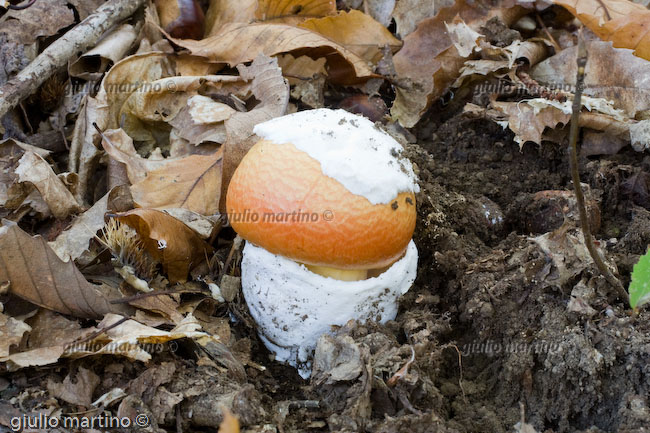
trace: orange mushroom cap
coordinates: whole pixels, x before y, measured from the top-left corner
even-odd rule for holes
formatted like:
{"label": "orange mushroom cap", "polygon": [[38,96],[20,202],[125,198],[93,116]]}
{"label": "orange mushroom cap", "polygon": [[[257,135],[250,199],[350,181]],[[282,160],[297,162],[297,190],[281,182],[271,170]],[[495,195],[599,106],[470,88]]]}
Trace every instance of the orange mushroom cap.
{"label": "orange mushroom cap", "polygon": [[415,196],[412,191],[400,192],[387,203],[372,204],[366,197],[352,193],[339,181],[322,173],[320,162],[291,143],[278,143],[261,139],[245,156],[236,170],[229,185],[226,201],[227,214],[231,225],[241,237],[271,252],[306,264],[344,269],[375,269],[390,265],[403,255],[413,234],[416,218]]}

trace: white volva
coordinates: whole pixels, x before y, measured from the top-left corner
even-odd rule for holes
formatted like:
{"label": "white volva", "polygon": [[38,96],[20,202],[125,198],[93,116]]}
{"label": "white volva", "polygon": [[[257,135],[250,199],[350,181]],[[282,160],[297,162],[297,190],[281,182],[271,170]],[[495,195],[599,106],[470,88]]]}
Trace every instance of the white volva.
{"label": "white volva", "polygon": [[331,325],[343,325],[352,318],[362,321],[371,320],[384,323],[396,317],[399,297],[408,291],[416,277],[418,253],[415,244],[411,239],[404,256],[379,276],[359,281],[342,281],[312,273],[305,266],[281,256],[273,254],[248,242],[243,250],[242,269],[242,289],[252,316],[259,326],[258,330],[267,347],[276,354],[276,360],[286,362],[295,367],[305,379],[310,375],[311,359],[318,338],[331,330]]}

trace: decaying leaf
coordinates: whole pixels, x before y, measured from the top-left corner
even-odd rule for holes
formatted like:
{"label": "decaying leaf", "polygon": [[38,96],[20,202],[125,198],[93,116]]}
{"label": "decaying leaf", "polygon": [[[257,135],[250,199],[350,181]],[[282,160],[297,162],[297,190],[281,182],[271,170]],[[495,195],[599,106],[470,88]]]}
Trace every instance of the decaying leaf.
{"label": "decaying leaf", "polygon": [[256,10],[258,6],[258,0],[210,0],[210,4],[205,19],[205,37],[213,36],[218,33],[225,24],[232,23],[249,23],[254,19]]}
{"label": "decaying leaf", "polygon": [[2,32],[11,34],[15,37],[23,44],[29,45],[33,43],[40,37],[47,37],[56,35],[58,31],[73,24],[75,21],[74,13],[68,6],[68,0],[53,0],[44,2],[35,2],[29,9],[29,14],[19,10],[10,10],[4,15],[2,24],[0,25]]}
{"label": "decaying leaf", "polygon": [[440,97],[455,80],[466,59],[460,54],[448,33],[446,23],[452,23],[458,16],[471,30],[476,31],[492,17],[499,17],[507,24],[517,19],[523,11],[517,7],[510,7],[506,4],[496,8],[483,6],[478,3],[469,4],[463,0],[459,0],[453,6],[443,9],[434,17],[422,21],[418,26],[417,30],[409,34],[404,40],[404,46],[393,58],[398,77],[411,82],[408,86],[396,88],[396,98],[391,111],[392,117],[405,127],[413,127],[431,103]]}
{"label": "decaying leaf", "polygon": [[191,229],[179,220],[163,212],[152,209],[135,209],[113,216],[120,222],[128,225],[138,233],[143,244],[149,254],[160,263],[172,282],[185,281],[190,269],[204,260],[213,249],[206,243]]}
{"label": "decaying leaf", "polygon": [[122,59],[136,39],[137,35],[133,26],[129,24],[124,24],[103,38],[95,47],[84,54],[70,65],[68,69],[70,76],[90,80],[95,80],[100,78],[102,74],[106,71],[111,63],[115,63]]}
{"label": "decaying leaf", "polygon": [[644,6],[628,0],[553,0],[553,2],[566,8],[586,26],[602,39],[606,41],[612,41],[615,47],[633,49],[636,55],[650,61],[650,29],[648,29],[648,23],[650,19],[650,11]]}
{"label": "decaying leaf", "polygon": [[109,192],[95,203],[92,207],[75,219],[72,225],[64,231],[52,242],[48,242],[49,245],[58,256],[60,258],[65,261],[78,259],[84,252],[88,250],[89,241],[95,236],[96,232],[104,226],[104,214],[107,213]]}
{"label": "decaying leaf", "polygon": [[29,182],[35,186],[48,206],[54,216],[61,219],[65,218],[72,213],[79,211],[80,207],[72,194],[66,187],[59,177],[55,174],[50,165],[40,156],[33,152],[25,152],[20,160],[15,172],[18,176],[20,182]]}
{"label": "decaying leaf", "polygon": [[255,19],[259,21],[274,22],[279,22],[289,24],[296,24],[305,18],[321,17],[336,14],[336,4],[335,0],[258,0],[258,6],[255,12]]}
{"label": "decaying leaf", "polygon": [[372,63],[378,62],[382,56],[380,49],[388,45],[394,53],[401,46],[401,42],[397,39],[381,24],[368,15],[356,10],[345,12],[341,11],[338,15],[321,18],[313,18],[302,22],[299,26],[324,36],[346,48],[360,57]]}
{"label": "decaying leaf", "polygon": [[204,57],[213,62],[223,63],[233,66],[251,61],[261,54],[268,56],[292,52],[298,50],[303,54],[309,55],[314,58],[325,57],[327,61],[330,78],[335,82],[346,84],[361,82],[374,75],[365,61],[344,47],[323,36],[308,30],[281,24],[257,24],[247,25],[240,23],[225,24],[216,34],[200,41],[172,39],[174,43],[181,47],[188,49],[192,54]]}
{"label": "decaying leaf", "polygon": [[[623,109],[629,118],[635,118],[638,112],[650,109],[650,90],[647,85],[647,81],[650,76],[650,62],[634,56],[630,50],[612,47],[611,42],[590,41],[585,44],[588,52],[588,59],[585,72],[585,95],[607,99],[613,101],[615,107]],[[575,86],[577,46],[566,49],[538,64],[531,71],[531,76],[541,84],[564,91],[573,91]]]}
{"label": "decaying leaf", "polygon": [[185,208],[204,215],[211,215],[217,212],[222,184],[222,175],[223,153],[221,149],[214,154],[206,156],[196,155],[174,160],[157,169],[150,171],[145,179],[135,184],[131,188],[134,200],[139,206],[149,208],[163,208],[167,207],[180,208]]}
{"label": "decaying leaf", "polygon": [[0,312],[0,336],[3,336],[0,340],[0,357],[5,357],[9,355],[12,346],[18,346],[21,342],[25,333],[31,331],[32,328],[21,320],[10,317]]}
{"label": "decaying leaf", "polygon": [[[59,312],[83,318],[98,318],[112,311],[120,311],[119,306],[110,305],[106,286],[97,286],[88,282],[71,261],[64,263],[40,236],[32,237],[22,230],[15,224],[6,222],[0,229],[0,281],[10,282],[10,293],[11,293],[37,305]],[[110,296],[119,297],[114,292]]]}
{"label": "decaying leaf", "polygon": [[100,378],[92,370],[84,368],[80,366],[73,379],[73,374],[69,373],[65,378],[62,383],[57,382],[50,378],[47,383],[47,390],[55,397],[74,405],[86,407],[90,407],[92,400],[92,396],[95,389],[100,382]]}
{"label": "decaying leaf", "polygon": [[393,17],[396,23],[396,33],[403,38],[414,31],[420,22],[432,17],[442,8],[451,6],[455,2],[452,0],[446,0],[426,2],[419,0],[398,0],[393,13]]}

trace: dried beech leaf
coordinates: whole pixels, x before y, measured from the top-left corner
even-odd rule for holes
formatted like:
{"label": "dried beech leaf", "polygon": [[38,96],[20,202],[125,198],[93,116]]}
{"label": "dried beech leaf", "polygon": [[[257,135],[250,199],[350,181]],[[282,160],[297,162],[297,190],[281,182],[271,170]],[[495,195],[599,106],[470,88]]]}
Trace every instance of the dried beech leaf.
{"label": "dried beech leaf", "polygon": [[394,53],[401,46],[401,42],[397,39],[381,24],[368,15],[356,10],[352,10],[348,12],[342,11],[337,15],[320,18],[315,18],[304,21],[299,27],[311,30],[324,36],[338,43],[362,58],[372,63],[378,62],[382,57],[381,48],[388,45]]}
{"label": "dried beech leaf", "polygon": [[161,263],[171,282],[185,281],[190,269],[205,260],[206,255],[213,249],[191,229],[179,220],[164,212],[152,209],[135,209],[124,213],[117,214],[115,218],[122,223],[126,224],[136,230],[146,249],[155,260]]}
{"label": "dried beech leaf", "polygon": [[23,156],[20,160],[15,172],[19,177],[19,182],[31,182],[38,190],[54,216],[57,218],[63,219],[72,213],[79,211],[80,207],[74,197],[61,180],[54,172],[48,163],[40,156],[32,152],[25,152]]}
{"label": "dried beech leaf", "polygon": [[553,0],[554,3],[563,6],[575,16],[587,27],[603,40],[612,41],[615,47],[633,49],[636,55],[650,61],[650,30],[647,25],[650,20],[650,11],[644,6],[628,0]]}
{"label": "dried beech leaf", "polygon": [[284,80],[276,59],[272,59],[264,55],[259,55],[249,67],[241,65],[237,68],[243,78],[252,81],[252,91],[256,98],[262,102],[250,112],[236,113],[225,122],[228,138],[225,146],[223,165],[223,175],[221,183],[221,196],[219,204],[221,211],[225,211],[225,200],[227,188],[231,177],[240,161],[256,141],[253,135],[253,128],[257,124],[285,114],[289,98],[289,84]]}
{"label": "dried beech leaf", "polygon": [[190,40],[170,39],[176,44],[189,50],[192,54],[205,57],[213,62],[225,63],[231,66],[249,62],[256,58],[261,53],[268,56],[300,50],[300,54],[308,55],[313,58],[326,57],[330,78],[335,82],[345,84],[352,84],[364,81],[374,75],[364,60],[344,47],[323,36],[307,30],[282,24],[257,24],[247,25],[240,23],[225,24],[215,35],[199,41]]}
{"label": "dried beech leaf", "polygon": [[316,17],[321,17],[336,14],[336,0],[258,0],[258,6],[255,12],[255,19],[259,21],[276,22],[280,22],[290,24],[297,24],[302,19]]}
{"label": "dried beech leaf", "polygon": [[10,317],[0,312],[0,326],[2,338],[0,341],[0,358],[8,356],[13,345],[14,346],[18,346],[21,342],[25,333],[31,331],[32,328],[21,320]]}
{"label": "dried beech leaf", "polygon": [[18,39],[21,43],[26,45],[33,44],[40,37],[48,37],[56,35],[60,30],[75,23],[74,12],[68,7],[68,0],[50,0],[48,1],[38,1],[31,5],[26,13],[20,10],[9,10],[3,17],[3,21],[0,25],[0,30],[4,33],[11,34]]}
{"label": "dried beech leaf", "polygon": [[210,0],[210,4],[206,14],[205,25],[205,38],[212,36],[218,33],[225,24],[234,23],[249,23],[253,21],[255,17],[255,12],[258,6],[258,0]]}
{"label": "dried beech leaf", "polygon": [[[638,112],[650,109],[650,90],[647,85],[650,74],[650,63],[646,60],[634,56],[630,50],[612,47],[611,42],[590,41],[585,45],[589,54],[585,72],[585,86],[584,93],[589,96],[598,97],[612,100],[617,108],[624,109],[628,117],[634,118]],[[531,71],[531,76],[542,84],[553,85],[565,90],[572,90],[575,86],[577,45],[566,49],[538,64]]]}
{"label": "dried beech leaf", "polygon": [[543,133],[546,127],[553,129],[560,123],[567,124],[571,116],[551,106],[538,110],[526,103],[504,102],[493,102],[492,106],[497,109],[508,115],[508,127],[516,134],[515,141],[522,147],[525,142],[530,141],[541,144]]}
{"label": "dried beech leaf", "polygon": [[60,234],[53,242],[48,242],[49,245],[58,256],[64,261],[75,260],[88,250],[89,242],[104,225],[104,215],[107,211],[109,193],[107,193],[89,209],[77,217],[71,226]]}
{"label": "dried beech leaf", "polygon": [[149,208],[182,207],[204,215],[212,215],[218,211],[222,179],[222,159],[223,153],[221,149],[215,153],[207,156],[199,155],[192,155],[188,157],[169,161],[163,166],[149,172],[145,179],[132,185],[131,190],[134,200],[139,206]]}
{"label": "dried beech leaf", "polygon": [[95,47],[84,54],[72,63],[68,68],[70,76],[89,80],[93,79],[97,80],[107,70],[111,63],[115,63],[122,59],[135,41],[137,36],[137,32],[131,24],[124,24],[103,38]]}
{"label": "dried beech leaf", "polygon": [[396,5],[392,15],[396,23],[396,33],[402,38],[413,32],[421,21],[433,17],[441,8],[451,6],[455,0],[448,0],[425,2],[418,0],[399,0]]}
{"label": "dried beech leaf", "polygon": [[399,78],[405,81],[410,81],[410,85],[396,88],[396,98],[391,111],[392,117],[406,127],[413,127],[432,102],[440,97],[457,78],[466,58],[461,56],[449,35],[445,24],[453,22],[458,15],[471,30],[478,31],[491,17],[498,16],[507,24],[514,22],[523,11],[519,8],[501,4],[498,8],[484,6],[476,2],[469,4],[464,0],[459,0],[453,6],[442,9],[435,17],[424,20],[418,25],[417,30],[411,33],[405,38],[403,48],[392,58]]}
{"label": "dried beech leaf", "polygon": [[72,262],[63,262],[40,236],[32,237],[12,223],[5,223],[0,229],[0,281],[8,281],[10,285],[10,292],[34,304],[62,313],[84,318],[98,318],[112,311],[118,311],[118,307],[111,305],[102,291],[106,286],[95,286],[87,281]]}
{"label": "dried beech leaf", "polygon": [[72,358],[78,358],[103,354],[124,356],[132,360],[146,362],[151,359],[151,354],[145,350],[147,344],[163,344],[177,339],[186,338],[201,340],[219,341],[217,339],[201,331],[201,327],[197,320],[190,314],[181,321],[176,327],[169,331],[161,330],[141,324],[133,320],[128,320],[114,327],[110,327],[122,319],[121,315],[107,314],[97,326],[98,329],[106,329],[105,332],[86,344],[72,345],[66,349],[64,356]]}
{"label": "dried beech leaf", "polygon": [[56,382],[52,378],[48,378],[47,385],[47,390],[55,397],[71,404],[86,407],[91,406],[93,392],[100,382],[100,378],[92,370],[81,367],[81,365],[72,379],[73,374],[69,373],[65,378],[62,383]]}
{"label": "dried beech leaf", "polygon": [[163,167],[171,161],[167,159],[147,159],[140,156],[135,149],[132,138],[121,129],[105,130],[103,134],[105,139],[101,142],[105,151],[114,159],[126,165],[128,177],[132,184],[142,181],[147,177],[147,173]]}

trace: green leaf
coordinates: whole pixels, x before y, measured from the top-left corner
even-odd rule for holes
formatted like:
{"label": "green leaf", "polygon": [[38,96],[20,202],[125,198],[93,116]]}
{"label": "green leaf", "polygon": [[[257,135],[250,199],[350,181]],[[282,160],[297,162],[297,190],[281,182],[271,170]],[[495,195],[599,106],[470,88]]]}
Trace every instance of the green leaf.
{"label": "green leaf", "polygon": [[650,249],[646,254],[642,256],[634,267],[631,277],[632,279],[629,288],[629,294],[630,304],[632,308],[636,309],[645,304],[650,302]]}

